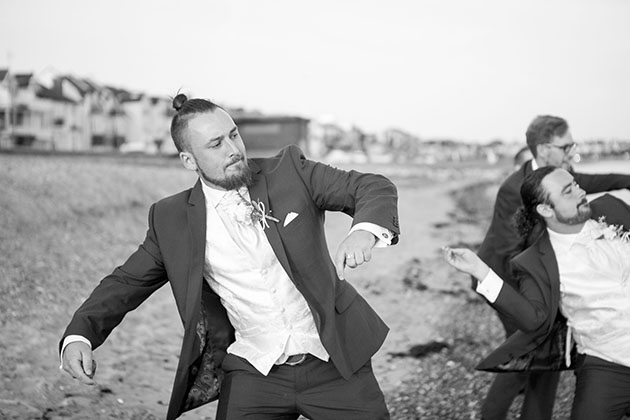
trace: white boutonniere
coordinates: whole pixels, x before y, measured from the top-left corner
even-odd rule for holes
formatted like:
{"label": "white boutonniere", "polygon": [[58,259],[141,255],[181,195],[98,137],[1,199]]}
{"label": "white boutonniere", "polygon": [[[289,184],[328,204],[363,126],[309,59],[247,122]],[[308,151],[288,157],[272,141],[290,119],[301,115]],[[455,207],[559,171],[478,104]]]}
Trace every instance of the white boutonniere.
{"label": "white boutonniere", "polygon": [[236,203],[236,207],[232,209],[231,213],[234,220],[238,223],[245,226],[249,226],[253,224],[254,220],[253,213],[254,210],[251,204],[244,200],[240,200],[242,201]]}
{"label": "white boutonniere", "polygon": [[623,225],[611,225],[607,224],[605,220],[605,216],[601,216],[597,221],[597,225],[593,232],[595,239],[599,239],[614,240],[618,239],[626,243],[630,243],[630,231],[625,231]]}
{"label": "white boutonniere", "polygon": [[269,212],[266,211],[264,203],[259,200],[253,200],[251,203],[253,207],[250,214],[252,222],[256,223],[260,223],[262,228],[264,229],[269,227],[268,220],[278,223],[280,220],[270,215],[271,211],[270,209]]}

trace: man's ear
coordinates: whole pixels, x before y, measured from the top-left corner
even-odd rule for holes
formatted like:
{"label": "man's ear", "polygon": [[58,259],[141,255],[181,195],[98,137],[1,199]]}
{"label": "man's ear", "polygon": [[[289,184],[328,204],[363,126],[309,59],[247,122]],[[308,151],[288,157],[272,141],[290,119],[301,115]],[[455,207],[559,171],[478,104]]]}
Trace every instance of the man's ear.
{"label": "man's ear", "polygon": [[197,166],[196,161],[192,153],[185,151],[179,153],[179,157],[183,164],[186,169],[193,171],[197,171]]}
{"label": "man's ear", "polygon": [[553,210],[549,204],[543,203],[545,204],[539,204],[536,206],[536,210],[538,214],[539,214],[544,218],[548,218],[553,216]]}
{"label": "man's ear", "polygon": [[547,158],[548,148],[545,143],[541,144],[537,144],[536,147],[536,157],[537,163],[538,163],[542,166],[546,166]]}

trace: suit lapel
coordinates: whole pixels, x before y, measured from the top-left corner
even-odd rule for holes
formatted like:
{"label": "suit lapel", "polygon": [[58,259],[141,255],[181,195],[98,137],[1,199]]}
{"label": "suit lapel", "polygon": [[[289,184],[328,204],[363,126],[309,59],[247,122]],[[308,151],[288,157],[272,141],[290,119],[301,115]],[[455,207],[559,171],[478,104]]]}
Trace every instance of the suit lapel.
{"label": "suit lapel", "polygon": [[188,228],[190,241],[189,268],[186,297],[186,319],[190,321],[194,317],[198,315],[200,308],[200,300],[203,275],[203,269],[205,262],[206,222],[206,217],[205,198],[201,186],[201,180],[198,180],[192,190],[189,198],[187,211],[188,215]]}
{"label": "suit lapel", "polygon": [[[253,161],[248,162],[254,173],[254,180],[253,184],[249,189],[250,198],[254,201],[259,201],[263,203],[267,214],[273,209],[269,201],[269,196],[267,180],[260,167]],[[286,253],[280,236],[278,222],[269,221],[269,227],[264,229],[266,236],[277,258],[287,274],[293,281],[292,273]]]}
{"label": "suit lapel", "polygon": [[533,160],[530,160],[523,165],[522,164],[523,170],[523,178],[533,172],[533,166],[532,168]]}
{"label": "suit lapel", "polygon": [[[551,294],[550,298],[551,306],[551,312],[552,314],[556,312],[558,308],[558,304],[560,297],[560,284],[558,266],[556,258],[547,232],[544,232],[542,237],[538,245],[541,260],[544,270],[546,271],[549,282]],[[553,318],[550,324],[550,328],[553,324]]]}

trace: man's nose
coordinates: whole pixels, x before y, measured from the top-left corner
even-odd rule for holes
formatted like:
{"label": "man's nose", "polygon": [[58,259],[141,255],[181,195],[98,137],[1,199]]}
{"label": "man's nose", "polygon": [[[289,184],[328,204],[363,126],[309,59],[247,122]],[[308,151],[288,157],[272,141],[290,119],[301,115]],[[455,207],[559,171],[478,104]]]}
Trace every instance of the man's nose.
{"label": "man's nose", "polygon": [[578,186],[577,190],[578,190],[579,197],[582,198],[586,197],[586,194],[585,190]]}
{"label": "man's nose", "polygon": [[227,142],[230,148],[230,151],[232,155],[236,154],[240,154],[241,152],[240,148],[238,146],[235,141],[230,139],[228,142]]}

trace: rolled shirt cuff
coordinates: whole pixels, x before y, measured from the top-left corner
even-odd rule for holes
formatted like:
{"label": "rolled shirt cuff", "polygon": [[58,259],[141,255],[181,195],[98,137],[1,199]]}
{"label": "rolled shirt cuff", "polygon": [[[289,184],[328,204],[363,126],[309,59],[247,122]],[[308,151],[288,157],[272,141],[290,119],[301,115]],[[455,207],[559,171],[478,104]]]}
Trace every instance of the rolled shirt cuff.
{"label": "rolled shirt cuff", "polygon": [[485,277],[480,281],[478,283],[475,291],[483,296],[491,303],[495,302],[503,286],[504,282],[494,271],[490,269]]}
{"label": "rolled shirt cuff", "polygon": [[380,226],[373,223],[367,222],[360,222],[355,225],[350,229],[349,234],[355,231],[360,230],[364,230],[369,232],[373,234],[377,239],[374,247],[380,248],[390,246],[395,235],[395,234],[388,229]]}

